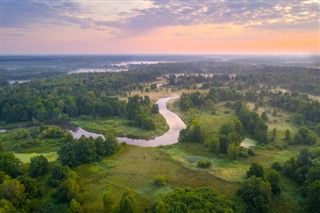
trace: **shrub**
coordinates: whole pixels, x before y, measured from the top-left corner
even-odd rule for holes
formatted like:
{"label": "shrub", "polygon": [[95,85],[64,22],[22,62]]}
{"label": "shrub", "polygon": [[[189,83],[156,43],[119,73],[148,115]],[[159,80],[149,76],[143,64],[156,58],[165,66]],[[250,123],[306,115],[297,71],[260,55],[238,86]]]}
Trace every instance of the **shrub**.
{"label": "shrub", "polygon": [[197,167],[202,168],[210,168],[212,164],[212,162],[208,160],[204,160],[202,159],[203,160],[198,160],[197,163]]}
{"label": "shrub", "polygon": [[42,155],[38,156],[36,156],[31,158],[31,161],[29,167],[29,175],[34,178],[45,174],[48,172],[48,165],[49,167],[48,160]]}
{"label": "shrub", "polygon": [[162,187],[166,185],[167,180],[165,176],[161,176],[160,175],[156,176],[154,180],[154,184],[157,186]]}
{"label": "shrub", "polygon": [[249,156],[247,151],[245,150],[241,150],[239,154],[240,157],[243,158],[248,158]]}
{"label": "shrub", "polygon": [[249,148],[248,151],[248,155],[251,156],[255,156],[256,155],[254,151],[255,150],[253,150]]}
{"label": "shrub", "polygon": [[273,163],[271,167],[275,170],[277,171],[281,171],[282,169],[282,167],[280,163],[278,162],[274,162],[276,163]]}

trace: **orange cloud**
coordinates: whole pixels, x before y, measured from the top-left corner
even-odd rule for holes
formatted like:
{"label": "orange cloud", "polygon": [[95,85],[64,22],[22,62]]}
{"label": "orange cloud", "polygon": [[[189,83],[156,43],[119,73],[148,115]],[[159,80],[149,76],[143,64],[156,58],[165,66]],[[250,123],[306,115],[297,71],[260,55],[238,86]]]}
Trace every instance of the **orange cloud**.
{"label": "orange cloud", "polygon": [[7,30],[3,37],[3,49],[8,53],[31,53],[35,54],[40,53],[53,53],[57,54],[62,53],[95,54],[144,53],[183,53],[200,54],[202,53],[211,54],[297,54],[301,53],[308,54],[319,54],[319,32],[315,31],[303,32],[286,32],[249,30],[237,25],[231,24],[199,24],[201,25],[163,27],[144,34],[117,38],[112,35],[112,29],[101,31],[90,29],[83,29],[72,26],[72,27],[51,28],[45,31],[31,32],[24,32],[23,37],[19,36],[11,36],[16,31]]}
{"label": "orange cloud", "polygon": [[242,27],[234,25],[197,25],[195,26],[166,27],[152,32],[146,35],[143,35],[128,39],[126,43],[130,49],[138,49],[142,52],[153,53],[159,52],[186,53],[213,53],[237,54],[241,53],[278,54],[296,54],[300,53],[313,54],[319,54],[319,32],[306,32],[288,33],[268,31],[257,31],[247,30]]}

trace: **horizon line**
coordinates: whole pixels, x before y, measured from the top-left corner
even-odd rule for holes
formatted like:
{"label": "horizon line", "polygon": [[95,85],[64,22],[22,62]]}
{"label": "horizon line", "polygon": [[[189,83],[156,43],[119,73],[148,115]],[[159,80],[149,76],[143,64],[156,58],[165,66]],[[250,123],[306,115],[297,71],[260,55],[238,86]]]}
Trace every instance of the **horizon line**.
{"label": "horizon line", "polygon": [[74,53],[29,53],[31,54],[25,53],[21,53],[5,54],[1,53],[0,57],[7,56],[132,56],[137,55],[146,56],[150,55],[151,56],[167,56],[165,55],[171,56],[169,55],[176,56],[319,56],[320,58],[320,53],[240,53],[236,54],[228,53],[78,53],[80,54]]}

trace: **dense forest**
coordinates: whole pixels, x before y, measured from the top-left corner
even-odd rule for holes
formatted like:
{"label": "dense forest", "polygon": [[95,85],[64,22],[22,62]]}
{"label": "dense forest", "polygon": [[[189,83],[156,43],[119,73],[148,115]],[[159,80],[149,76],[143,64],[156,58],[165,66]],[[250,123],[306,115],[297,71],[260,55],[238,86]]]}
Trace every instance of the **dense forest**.
{"label": "dense forest", "polygon": [[[50,120],[57,121],[80,116],[99,116],[103,117],[110,116],[122,116],[127,114],[128,120],[135,120],[134,124],[147,128],[150,127],[144,123],[151,121],[147,117],[153,107],[150,100],[146,98],[141,100],[145,107],[139,110],[140,102],[134,104],[138,97],[129,99],[128,104],[124,101],[121,101],[116,95],[126,94],[128,90],[137,88],[140,82],[150,81],[155,79],[154,74],[149,74],[137,72],[129,75],[119,74],[113,74],[105,75],[101,74],[93,75],[84,74],[76,76],[59,77],[47,79],[41,79],[35,80],[27,84],[20,84],[7,87],[1,90],[0,99],[1,122],[8,122],[31,121],[34,119],[41,121]],[[156,109],[152,109],[152,113],[158,113]],[[138,113],[140,117],[138,121]]]}

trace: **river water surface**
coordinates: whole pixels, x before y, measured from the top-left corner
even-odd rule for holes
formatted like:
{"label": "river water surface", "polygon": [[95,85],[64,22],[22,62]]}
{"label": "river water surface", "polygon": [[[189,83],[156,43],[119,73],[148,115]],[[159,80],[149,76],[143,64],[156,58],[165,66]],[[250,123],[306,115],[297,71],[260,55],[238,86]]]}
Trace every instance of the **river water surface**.
{"label": "river water surface", "polygon": [[[118,137],[119,142],[125,142],[128,144],[147,147],[155,147],[161,145],[168,145],[173,144],[178,142],[179,133],[182,129],[186,128],[186,126],[179,116],[174,113],[167,108],[167,101],[180,98],[177,96],[172,97],[160,98],[157,102],[159,109],[159,113],[162,114],[166,121],[169,126],[169,130],[164,134],[153,139],[148,140],[142,139],[134,139],[126,137]],[[83,135],[87,137],[91,137],[95,138],[100,137],[105,137],[101,134],[98,134],[87,131],[81,128],[71,124],[60,124],[61,127],[68,130],[72,135],[75,139],[79,139]]]}

